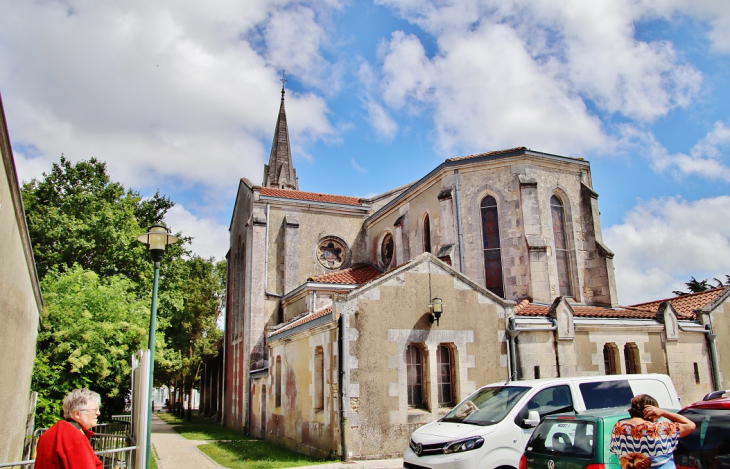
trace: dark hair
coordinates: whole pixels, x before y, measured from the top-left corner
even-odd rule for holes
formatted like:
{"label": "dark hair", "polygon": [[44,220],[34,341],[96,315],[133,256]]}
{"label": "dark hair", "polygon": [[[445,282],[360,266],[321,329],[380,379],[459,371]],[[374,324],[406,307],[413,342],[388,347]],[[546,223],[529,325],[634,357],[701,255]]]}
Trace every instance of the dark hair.
{"label": "dark hair", "polygon": [[642,394],[634,397],[631,401],[631,407],[627,410],[632,417],[637,418],[644,418],[644,410],[647,405],[658,406],[658,402],[651,396],[647,394]]}

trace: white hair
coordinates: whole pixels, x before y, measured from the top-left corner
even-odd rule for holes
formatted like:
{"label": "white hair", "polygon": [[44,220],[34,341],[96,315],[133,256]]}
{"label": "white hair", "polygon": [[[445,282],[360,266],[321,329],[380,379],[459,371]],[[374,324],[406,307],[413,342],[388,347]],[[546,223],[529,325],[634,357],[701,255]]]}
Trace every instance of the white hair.
{"label": "white hair", "polygon": [[71,412],[87,408],[89,404],[95,404],[99,405],[101,400],[99,394],[84,388],[74,390],[67,394],[63,401],[62,405],[64,414],[64,418],[71,418]]}

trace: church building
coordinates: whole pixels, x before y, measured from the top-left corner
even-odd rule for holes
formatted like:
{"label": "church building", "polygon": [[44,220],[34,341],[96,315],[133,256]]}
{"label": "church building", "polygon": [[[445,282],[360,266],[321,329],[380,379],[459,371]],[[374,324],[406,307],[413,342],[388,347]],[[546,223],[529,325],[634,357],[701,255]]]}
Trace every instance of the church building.
{"label": "church building", "polygon": [[701,399],[708,391],[730,388],[730,341],[715,340],[730,334],[730,288],[631,306],[618,305],[612,251],[603,242],[597,194],[593,189],[590,165],[587,160],[536,151],[521,147],[447,159],[418,180],[368,199],[301,191],[292,160],[283,92],[269,159],[260,186],[242,177],[231,221],[224,349],[214,365],[207,367],[202,383],[201,412],[218,418],[227,426],[311,455],[364,459],[401,456],[413,430],[444,415],[452,406],[483,385],[506,380],[627,373],[668,373],[685,404]]}

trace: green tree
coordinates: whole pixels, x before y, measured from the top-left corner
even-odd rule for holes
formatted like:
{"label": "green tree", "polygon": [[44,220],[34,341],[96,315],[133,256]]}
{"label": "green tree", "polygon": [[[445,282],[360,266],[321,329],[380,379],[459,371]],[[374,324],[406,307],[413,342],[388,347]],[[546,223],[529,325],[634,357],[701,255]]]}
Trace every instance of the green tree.
{"label": "green tree", "polygon": [[152,224],[161,222],[166,212],[174,205],[169,199],[157,193],[149,199],[144,199],[135,191],[126,191],[122,184],[111,181],[106,171],[106,164],[93,158],[88,161],[80,161],[74,164],[61,155],[60,163],[54,163],[51,172],[24,184],[22,190],[28,226],[38,273],[41,279],[53,268],[63,271],[77,264],[102,276],[123,275],[139,284],[150,276],[148,256],[144,254],[145,247],[135,239]]}
{"label": "green tree", "polygon": [[131,375],[130,358],[133,352],[146,347],[149,319],[149,303],[139,298],[131,281],[120,276],[101,277],[95,273],[76,265],[62,272],[52,268],[41,282],[45,303],[42,314],[33,379],[33,389],[39,392],[37,420],[39,426],[48,427],[61,417],[61,402],[67,392],[80,387],[88,387],[102,394],[102,411],[106,417],[123,410]]}
{"label": "green tree", "polygon": [[685,283],[689,291],[688,292],[678,291],[673,291],[674,294],[678,296],[682,296],[705,291],[716,288],[721,288],[726,286],[730,286],[730,275],[726,275],[726,283],[724,284],[720,279],[714,278],[716,285],[712,286],[707,279],[702,280],[698,280],[692,275],[691,280]]}

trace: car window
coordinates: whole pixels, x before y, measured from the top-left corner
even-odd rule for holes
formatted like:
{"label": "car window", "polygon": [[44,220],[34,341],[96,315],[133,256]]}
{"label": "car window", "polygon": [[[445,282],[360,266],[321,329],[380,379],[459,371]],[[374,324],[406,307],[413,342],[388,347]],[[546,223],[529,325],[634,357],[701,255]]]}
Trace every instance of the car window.
{"label": "car window", "polygon": [[515,405],[530,388],[518,386],[502,386],[481,389],[470,396],[447,414],[442,420],[443,422],[464,423],[479,425],[491,425],[499,422],[510,412]]}
{"label": "car window", "polygon": [[696,430],[691,434],[679,440],[679,444],[675,453],[675,458],[678,465],[693,467],[730,468],[730,411],[719,409],[688,409],[680,413],[696,423]]}
{"label": "car window", "polygon": [[582,383],[578,385],[587,410],[625,406],[629,406],[634,395],[628,381],[624,380],[617,380],[613,381],[593,382]]}
{"label": "car window", "polygon": [[539,392],[528,401],[522,408],[515,418],[515,423],[522,428],[529,428],[523,423],[528,417],[529,411],[536,410],[539,414],[540,418],[557,413],[571,412],[574,410],[572,397],[569,386],[563,385],[545,389]]}
{"label": "car window", "polygon": [[549,419],[540,423],[533,433],[526,447],[525,451],[544,454],[556,454],[589,458],[593,456],[595,444],[595,422],[577,420]]}

